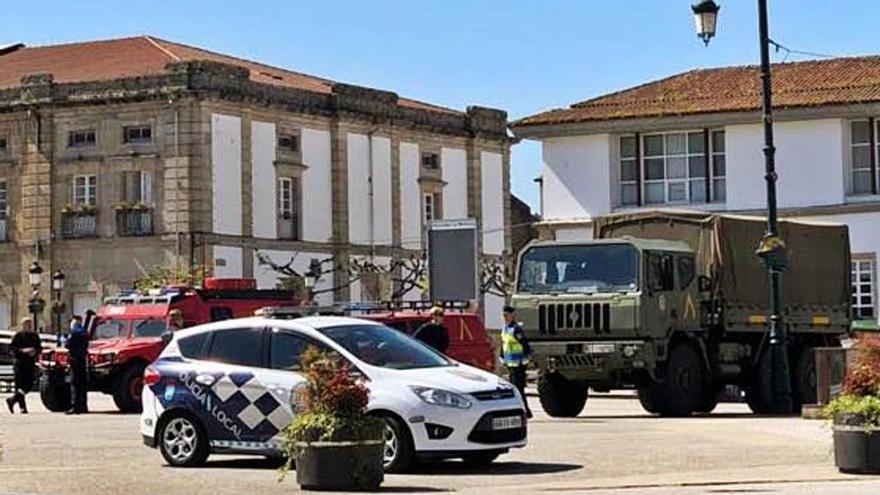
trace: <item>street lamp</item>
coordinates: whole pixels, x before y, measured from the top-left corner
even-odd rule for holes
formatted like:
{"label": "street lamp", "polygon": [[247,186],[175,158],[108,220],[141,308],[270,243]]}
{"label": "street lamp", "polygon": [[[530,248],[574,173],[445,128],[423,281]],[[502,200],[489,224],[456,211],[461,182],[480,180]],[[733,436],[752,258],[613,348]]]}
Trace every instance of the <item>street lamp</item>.
{"label": "street lamp", "polygon": [[314,304],[314,288],[318,279],[321,277],[322,270],[320,261],[316,259],[311,259],[309,267],[303,277],[304,284],[307,290],[308,303],[310,306]]}
{"label": "street lamp", "polygon": [[31,297],[28,303],[28,308],[32,316],[34,329],[39,333],[39,316],[42,312],[46,302],[40,296],[40,287],[42,283],[42,276],[43,270],[38,261],[34,261],[28,271],[29,277],[29,281],[32,291]]}
{"label": "street lamp", "polygon": [[692,7],[697,34],[704,42],[707,46],[711,38],[715,36],[717,24],[717,18],[720,6],[711,0],[704,0]]}
{"label": "street lamp", "polygon": [[[764,126],[764,146],[766,193],[768,214],[766,232],[759,245],[757,253],[763,260],[770,279],[770,351],[773,395],[769,412],[778,413],[791,413],[793,408],[786,331],[781,311],[780,287],[781,275],[785,268],[785,244],[779,236],[777,214],[775,151],[773,129],[771,68],[769,54],[771,40],[769,36],[767,0],[758,0],[761,71],[763,101],[762,108],[762,118]],[[704,0],[692,6],[698,35],[706,44],[715,34],[719,7],[713,0]]]}
{"label": "street lamp", "polygon": [[65,275],[61,270],[56,270],[52,276],[52,288],[54,293],[52,309],[55,317],[55,332],[60,335],[62,331],[61,318],[66,306],[62,300],[62,291],[64,287]]}

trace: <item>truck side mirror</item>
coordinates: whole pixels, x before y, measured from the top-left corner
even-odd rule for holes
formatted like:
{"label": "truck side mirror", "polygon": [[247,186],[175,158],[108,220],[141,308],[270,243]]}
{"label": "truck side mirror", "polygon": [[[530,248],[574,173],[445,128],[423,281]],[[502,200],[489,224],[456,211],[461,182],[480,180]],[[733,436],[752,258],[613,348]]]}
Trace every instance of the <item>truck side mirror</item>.
{"label": "truck side mirror", "polygon": [[701,274],[698,278],[698,288],[700,292],[709,292],[711,289],[711,279],[707,276]]}

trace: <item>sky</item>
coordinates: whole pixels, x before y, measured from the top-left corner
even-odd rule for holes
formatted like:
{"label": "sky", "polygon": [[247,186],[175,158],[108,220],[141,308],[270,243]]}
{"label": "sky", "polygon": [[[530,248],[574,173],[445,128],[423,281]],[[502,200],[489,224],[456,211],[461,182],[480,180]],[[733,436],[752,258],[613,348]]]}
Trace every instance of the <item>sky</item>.
{"label": "sky", "polygon": [[[689,0],[255,0],[248,2],[184,0],[101,1],[95,0],[0,0],[0,45],[17,42],[38,45],[148,34],[335,80],[394,91],[405,96],[458,109],[474,104],[506,110],[512,120],[551,108],[557,108],[690,69],[757,63],[758,57],[756,0],[716,0],[721,6],[718,35],[706,48],[695,35]],[[865,0],[770,0],[770,37],[791,49],[840,56],[879,53],[880,2]],[[541,143],[524,141],[512,149],[512,191],[537,210],[539,194],[533,179],[541,175]],[[774,52],[774,61],[796,61],[812,57]]]}

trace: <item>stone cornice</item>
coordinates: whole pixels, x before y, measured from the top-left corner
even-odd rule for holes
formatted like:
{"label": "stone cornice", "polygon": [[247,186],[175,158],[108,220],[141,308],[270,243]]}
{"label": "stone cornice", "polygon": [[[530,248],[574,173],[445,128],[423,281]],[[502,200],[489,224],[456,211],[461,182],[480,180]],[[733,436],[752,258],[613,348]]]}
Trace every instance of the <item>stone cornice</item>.
{"label": "stone cornice", "polygon": [[463,113],[417,108],[401,105],[397,93],[340,83],[333,84],[328,94],[255,82],[251,80],[249,70],[242,67],[208,61],[190,61],[168,64],[166,74],[104,81],[73,83],[55,83],[51,74],[35,74],[23,78],[21,86],[0,90],[0,112],[14,111],[36,106],[66,106],[179,98],[189,95],[275,106],[291,112],[365,120],[463,137],[478,137],[489,140],[509,141],[505,111],[473,106]]}

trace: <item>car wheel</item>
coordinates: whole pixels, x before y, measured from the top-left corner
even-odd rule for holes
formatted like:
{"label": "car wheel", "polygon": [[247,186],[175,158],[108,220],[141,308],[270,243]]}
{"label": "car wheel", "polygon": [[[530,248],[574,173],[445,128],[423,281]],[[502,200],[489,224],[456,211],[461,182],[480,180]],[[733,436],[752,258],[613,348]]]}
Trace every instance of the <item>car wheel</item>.
{"label": "car wheel", "polygon": [[487,466],[493,463],[503,452],[491,451],[486,452],[476,452],[462,456],[462,461],[469,467],[478,468]]}
{"label": "car wheel", "polygon": [[143,377],[145,365],[141,363],[137,363],[129,366],[124,369],[114,382],[112,392],[114,403],[121,412],[128,413],[137,413],[141,412],[142,408],[141,396],[143,388]]}
{"label": "car wheel", "polygon": [[209,454],[208,439],[199,422],[187,414],[177,414],[164,421],[159,430],[158,442],[161,454],[169,465],[180,467],[192,467],[204,464]]}
{"label": "car wheel", "polygon": [[412,467],[415,457],[413,441],[410,433],[408,429],[401,421],[394,417],[386,415],[381,416],[385,424],[383,435],[384,444],[383,449],[383,465],[386,472],[402,472]]}

